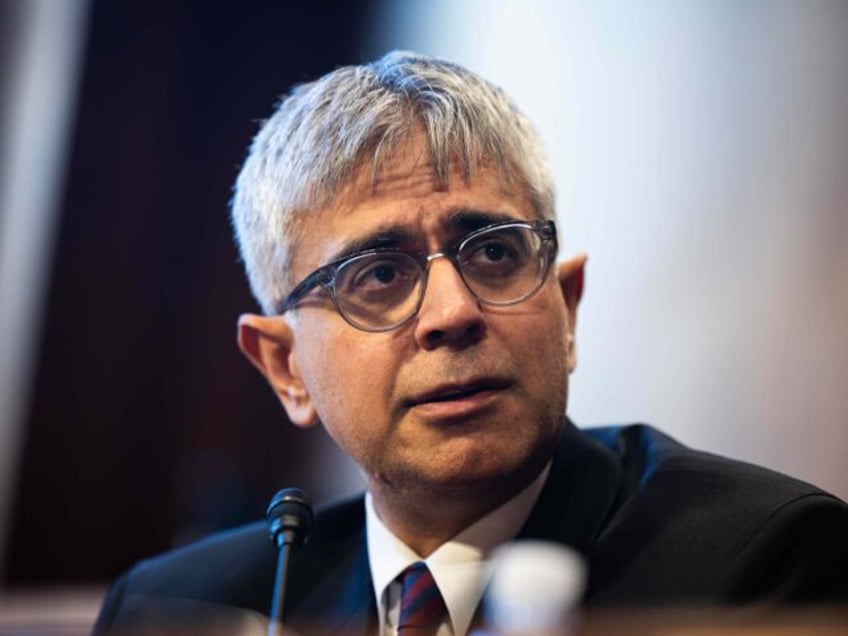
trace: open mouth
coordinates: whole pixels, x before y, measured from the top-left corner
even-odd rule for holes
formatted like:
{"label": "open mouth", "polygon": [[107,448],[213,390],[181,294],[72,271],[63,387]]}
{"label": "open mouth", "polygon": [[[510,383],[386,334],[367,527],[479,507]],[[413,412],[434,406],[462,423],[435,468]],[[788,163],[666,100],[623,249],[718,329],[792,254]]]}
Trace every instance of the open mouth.
{"label": "open mouth", "polygon": [[428,401],[433,402],[440,402],[460,399],[474,395],[481,392],[491,390],[491,387],[480,385],[478,386],[470,387],[453,391],[449,391],[445,393],[431,397]]}
{"label": "open mouth", "polygon": [[422,404],[454,401],[466,399],[482,393],[502,390],[506,388],[508,382],[497,380],[483,380],[468,383],[446,386],[441,387],[433,391],[423,394],[408,401],[409,406],[414,406]]}

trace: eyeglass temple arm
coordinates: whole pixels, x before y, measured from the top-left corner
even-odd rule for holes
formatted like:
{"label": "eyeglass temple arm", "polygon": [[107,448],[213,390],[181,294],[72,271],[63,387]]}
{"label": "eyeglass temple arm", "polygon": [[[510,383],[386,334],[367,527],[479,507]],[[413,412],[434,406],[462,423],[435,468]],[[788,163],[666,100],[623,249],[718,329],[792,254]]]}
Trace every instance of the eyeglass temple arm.
{"label": "eyeglass temple arm", "polygon": [[315,271],[294,288],[284,300],[278,313],[281,315],[292,309],[309,293],[317,286],[328,283],[332,278],[332,273],[327,266]]}

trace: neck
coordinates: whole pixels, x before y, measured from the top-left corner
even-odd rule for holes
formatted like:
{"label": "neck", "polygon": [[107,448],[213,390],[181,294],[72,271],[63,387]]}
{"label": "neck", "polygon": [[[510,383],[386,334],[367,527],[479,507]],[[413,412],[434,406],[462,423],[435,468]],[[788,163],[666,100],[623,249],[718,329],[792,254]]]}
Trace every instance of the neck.
{"label": "neck", "polygon": [[375,510],[388,529],[422,558],[426,558],[438,548],[469,526],[507,502],[528,487],[542,472],[537,471],[524,480],[511,480],[510,484],[491,484],[485,488],[474,488],[473,492],[461,487],[454,487],[437,489],[423,488],[416,491],[399,491],[384,483],[371,483],[370,488]]}

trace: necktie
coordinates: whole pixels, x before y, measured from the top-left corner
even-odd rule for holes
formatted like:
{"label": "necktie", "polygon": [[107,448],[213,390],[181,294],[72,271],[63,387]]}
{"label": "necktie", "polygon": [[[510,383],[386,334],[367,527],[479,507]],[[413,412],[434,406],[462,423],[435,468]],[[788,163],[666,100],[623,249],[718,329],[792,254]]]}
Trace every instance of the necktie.
{"label": "necktie", "polygon": [[433,636],[447,616],[447,610],[438,588],[427,566],[422,562],[417,562],[406,568],[398,577],[402,587],[400,616],[398,626],[398,636]]}

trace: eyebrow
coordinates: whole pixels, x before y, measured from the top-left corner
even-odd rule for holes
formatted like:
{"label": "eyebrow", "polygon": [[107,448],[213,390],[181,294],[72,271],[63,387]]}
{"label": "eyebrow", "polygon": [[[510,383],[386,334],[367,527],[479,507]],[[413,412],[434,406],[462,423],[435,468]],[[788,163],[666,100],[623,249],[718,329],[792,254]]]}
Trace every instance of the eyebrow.
{"label": "eyebrow", "polygon": [[501,212],[487,211],[472,209],[458,209],[450,214],[448,218],[448,224],[453,227],[466,233],[472,232],[481,228],[498,223],[505,222],[522,220]]}
{"label": "eyebrow", "polygon": [[392,226],[380,229],[366,236],[356,239],[351,240],[340,247],[333,255],[330,260],[332,262],[342,260],[362,252],[377,249],[396,248],[409,243],[412,239],[412,233],[405,229],[399,226]]}
{"label": "eyebrow", "polygon": [[[405,226],[397,225],[388,225],[360,238],[354,239],[342,245],[330,258],[330,262],[336,262],[369,250],[400,248],[413,243],[417,234]],[[499,212],[462,208],[451,212],[448,216],[446,225],[458,234],[466,234],[490,225],[502,222],[517,221],[521,220],[507,214]]]}

